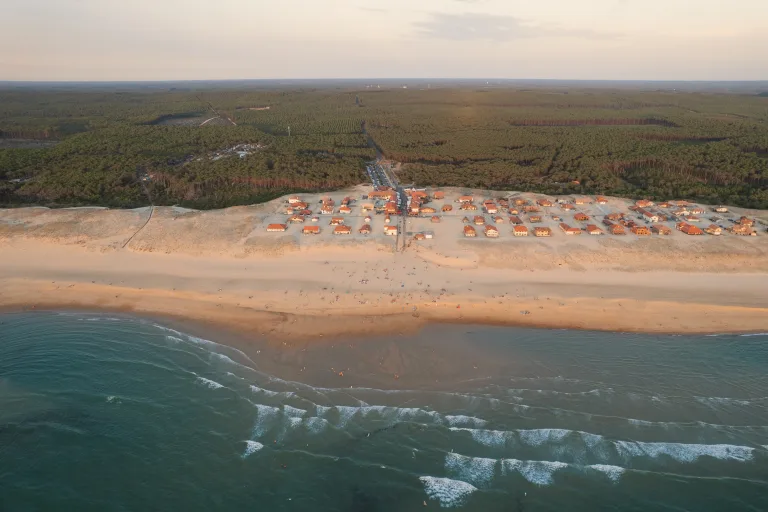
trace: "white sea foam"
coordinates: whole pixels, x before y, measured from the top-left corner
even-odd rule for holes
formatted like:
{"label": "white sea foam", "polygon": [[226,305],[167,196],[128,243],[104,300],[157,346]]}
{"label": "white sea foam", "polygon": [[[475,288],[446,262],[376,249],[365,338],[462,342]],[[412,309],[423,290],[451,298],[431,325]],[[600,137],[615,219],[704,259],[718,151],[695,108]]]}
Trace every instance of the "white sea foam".
{"label": "white sea foam", "polygon": [[315,417],[310,417],[302,420],[302,426],[306,428],[309,433],[316,434],[320,433],[326,430],[331,427],[330,423],[325,420],[321,418]]}
{"label": "white sea foam", "polygon": [[278,397],[289,398],[295,396],[295,392],[277,392],[261,388],[254,385],[250,385],[251,391],[257,394],[261,394],[268,397]]}
{"label": "white sea foam", "polygon": [[683,463],[692,463],[705,456],[723,460],[733,460],[743,462],[751,460],[753,456],[754,448],[742,446],[722,444],[714,445],[670,443],[656,442],[614,441],[613,443],[620,455],[627,459],[635,457],[645,457],[658,458],[662,456],[666,456]]}
{"label": "white sea foam", "polygon": [[284,405],[284,414],[289,417],[300,418],[307,414],[306,410],[296,408],[289,405]]}
{"label": "white sea foam", "polygon": [[264,445],[258,442],[250,440],[245,440],[246,446],[244,453],[243,452],[242,458],[246,458],[256,452],[264,448]]}
{"label": "white sea foam", "polygon": [[749,334],[744,334],[740,335],[741,337],[745,337],[764,336],[768,336],[768,333],[747,333]]}
{"label": "white sea foam", "polygon": [[482,427],[486,425],[487,421],[480,418],[470,416],[462,415],[447,415],[443,418],[449,426],[456,427],[462,426],[467,427],[474,427],[472,428]]}
{"label": "white sea foam", "polygon": [[514,459],[502,459],[502,474],[507,474],[517,472],[521,475],[528,481],[534,484],[543,486],[553,484],[553,476],[555,472],[561,469],[567,468],[569,464],[561,462],[551,461],[525,461]]}
{"label": "white sea foam", "polygon": [[120,403],[120,399],[115,396],[109,396],[107,397],[106,398],[106,402],[111,403]]}
{"label": "white sea foam", "polygon": [[466,482],[469,482],[479,487],[484,487],[490,485],[495,475],[495,469],[498,461],[496,459],[475,457],[471,457],[454,453],[448,453],[445,459],[445,467],[450,476],[454,477]]}
{"label": "white sea foam", "polygon": [[462,481],[428,476],[421,476],[420,480],[424,486],[425,491],[430,500],[437,500],[442,508],[451,508],[464,505],[472,494],[478,490],[472,485]]}
{"label": "white sea foam", "polygon": [[438,412],[415,408],[402,408],[380,405],[344,406],[339,405],[331,408],[321,406],[317,406],[317,415],[327,419],[332,409],[335,409],[338,413],[338,419],[337,424],[340,426],[345,426],[354,418],[374,419],[394,423],[404,421],[409,421],[442,424],[445,420]]}
{"label": "white sea foam", "polygon": [[197,381],[203,385],[211,389],[220,389],[224,387],[223,385],[217,382],[207,378],[198,376]]}
{"label": "white sea foam", "polygon": [[545,444],[562,442],[565,438],[569,436],[573,431],[562,429],[534,429],[532,430],[521,430],[517,431],[519,438],[524,445],[535,447],[540,446]]}
{"label": "white sea foam", "polygon": [[493,448],[502,448],[505,446],[508,439],[514,436],[513,432],[507,431],[477,429],[465,428],[451,427],[450,430],[455,431],[462,431],[470,433],[473,439],[480,444]]}
{"label": "white sea foam", "polygon": [[595,465],[591,465],[586,467],[605,474],[609,479],[615,483],[619,481],[621,477],[626,470],[625,468],[618,466],[597,464]]}
{"label": "white sea foam", "polygon": [[718,406],[729,405],[747,406],[751,405],[751,401],[742,399],[738,399],[725,397],[700,397],[696,396],[695,400],[705,405],[715,408]]}
{"label": "white sea foam", "polygon": [[253,428],[253,433],[255,437],[260,437],[264,435],[274,423],[278,420],[280,412],[279,408],[269,406],[260,404],[255,404],[257,411],[256,423]]}
{"label": "white sea foam", "polygon": [[[517,443],[532,447],[550,446],[551,453],[557,456],[567,455],[579,459],[587,455],[587,449],[590,456],[609,461],[614,453],[628,462],[633,458],[638,457],[658,458],[666,456],[682,463],[692,463],[705,456],[719,459],[744,462],[752,459],[754,448],[745,446],[722,444],[711,445],[705,444],[691,444],[656,442],[620,441],[610,441],[599,435],[580,431],[557,429],[514,430],[507,431],[459,428],[451,428],[450,430],[470,433],[473,439],[480,444],[497,449]],[[571,444],[566,443],[566,439],[572,440]],[[578,441],[582,444],[572,444]]]}

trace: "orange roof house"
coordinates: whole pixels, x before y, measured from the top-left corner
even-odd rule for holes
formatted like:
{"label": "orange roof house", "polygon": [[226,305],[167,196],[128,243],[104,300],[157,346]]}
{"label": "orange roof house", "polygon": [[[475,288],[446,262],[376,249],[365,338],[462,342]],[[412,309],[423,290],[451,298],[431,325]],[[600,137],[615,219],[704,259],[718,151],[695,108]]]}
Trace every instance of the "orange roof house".
{"label": "orange roof house", "polygon": [[645,226],[636,225],[631,228],[631,232],[636,235],[641,236],[647,236],[651,234],[650,230]]}
{"label": "orange roof house", "polygon": [[371,233],[371,227],[369,224],[365,224],[359,229],[359,233],[362,234],[366,235]]}
{"label": "orange roof house", "polygon": [[753,230],[751,226],[746,224],[734,224],[729,230],[734,234],[742,236],[756,236],[757,234],[755,230]]}
{"label": "orange roof house", "polygon": [[514,204],[517,206],[523,206],[529,204],[529,201],[525,199],[521,198],[518,198],[514,200]]}
{"label": "orange roof house", "polygon": [[729,211],[727,207],[725,206],[718,206],[712,209],[717,213],[726,213]]}
{"label": "orange roof house", "polygon": [[534,235],[537,237],[551,237],[552,233],[551,229],[547,227],[535,227],[534,230]]}
{"label": "orange roof house", "polygon": [[267,232],[283,232],[287,230],[287,225],[283,224],[269,224],[267,227]]}
{"label": "orange roof house", "polygon": [[303,227],[302,232],[304,235],[313,234],[320,234],[320,227],[318,226],[307,226]]}
{"label": "orange roof house", "polygon": [[432,216],[431,218],[431,222],[434,223],[440,223],[441,221],[440,217],[438,216]]}
{"label": "orange roof house", "polygon": [[550,201],[546,199],[539,199],[538,201],[537,199],[537,204],[542,207],[552,207],[553,205],[554,204]]}
{"label": "orange roof house", "polygon": [[660,224],[656,224],[651,226],[651,231],[656,234],[663,235],[667,236],[672,234],[672,230],[666,226]]}
{"label": "orange roof house", "polygon": [[638,213],[643,216],[643,218],[651,222],[659,222],[659,216],[647,210],[642,208],[638,208],[637,213]]}
{"label": "orange roof house", "polygon": [[473,220],[474,224],[478,225],[482,225],[485,224],[485,218],[482,216],[481,216],[477,215],[479,216],[474,216]]}
{"label": "orange roof house", "polygon": [[586,226],[585,230],[588,234],[593,235],[602,235],[603,231],[597,226],[593,224],[590,224]]}
{"label": "orange roof house", "polygon": [[370,223],[372,220],[373,219],[369,216],[367,216],[364,218],[364,222],[366,223]]}
{"label": "orange roof house", "polygon": [[431,214],[436,213],[436,212],[435,208],[429,207],[424,207],[420,210],[422,214]]}
{"label": "orange roof house", "polygon": [[513,227],[513,233],[515,237],[524,236],[528,236],[528,228],[525,226],[519,226],[519,225]]}
{"label": "orange roof house", "polygon": [[495,214],[498,212],[498,208],[496,204],[491,201],[492,202],[485,202],[483,206],[486,213],[491,214]]}
{"label": "orange roof house", "polygon": [[292,215],[288,220],[289,223],[304,223],[305,221],[305,217],[301,215]]}
{"label": "orange roof house", "polygon": [[449,212],[453,210],[453,206],[448,204],[445,204],[441,209],[442,212]]}
{"label": "orange roof house", "polygon": [[753,227],[755,222],[753,219],[750,219],[745,216],[742,216],[739,220],[739,224],[746,226]]}
{"label": "orange roof house", "polygon": [[538,213],[542,211],[539,207],[531,205],[526,205],[528,206],[523,206],[523,211],[527,213]]}
{"label": "orange roof house", "polygon": [[415,233],[414,239],[418,241],[425,240],[426,238],[425,234],[421,233],[417,233],[416,235]]}
{"label": "orange roof house", "polygon": [[445,193],[442,191],[435,191],[433,195],[433,198],[436,200],[443,200],[445,197]]}
{"label": "orange roof house", "polygon": [[496,238],[500,235],[498,230],[495,226],[491,225],[486,225],[485,228],[485,236],[488,237],[492,238]]}
{"label": "orange roof house", "polygon": [[562,209],[567,211],[574,210],[575,208],[574,206],[568,203],[563,203],[560,205]]}
{"label": "orange roof house", "polygon": [[654,202],[647,200],[640,200],[636,201],[635,205],[640,208],[646,208],[654,206]]}
{"label": "orange roof house", "polygon": [[714,224],[712,224],[705,229],[705,232],[711,235],[719,236],[722,232],[722,228]]}
{"label": "orange roof house", "polygon": [[476,231],[474,227],[469,225],[468,225],[464,227],[464,236],[467,237],[476,237]]}
{"label": "orange roof house", "polygon": [[514,215],[512,216],[510,216],[509,219],[512,224],[518,225],[522,225],[524,223],[523,222],[518,216]]}
{"label": "orange roof house", "polygon": [[582,234],[580,229],[571,227],[565,223],[560,223],[559,226],[562,231],[567,235],[578,235]]}
{"label": "orange roof house", "polygon": [[462,220],[462,221],[464,224],[468,224],[470,222],[469,218],[465,216]]}
{"label": "orange roof house", "polygon": [[321,208],[320,213],[326,215],[333,214],[334,212],[334,207],[330,205],[323,205]]}
{"label": "orange roof house", "polygon": [[607,204],[607,202],[608,202],[606,198],[601,196],[598,196],[596,199],[597,204],[601,204],[602,205]]}
{"label": "orange roof house", "polygon": [[470,202],[463,202],[460,208],[461,210],[468,211],[475,211],[477,210],[477,206]]}
{"label": "orange roof house", "polygon": [[330,222],[330,225],[340,225],[344,224],[345,221],[343,217],[333,217]]}
{"label": "orange roof house", "polygon": [[538,223],[542,222],[542,217],[539,215],[529,215],[528,220],[529,218],[529,222],[534,223]]}
{"label": "orange roof house", "polygon": [[703,235],[703,231],[696,226],[689,224],[685,222],[681,222],[676,224],[676,228],[680,231],[688,235]]}
{"label": "orange roof house", "polygon": [[396,195],[394,191],[373,191],[368,194],[368,198],[372,200],[376,199],[389,200],[394,200],[395,196]]}
{"label": "orange roof house", "polygon": [[293,204],[301,202],[301,198],[298,196],[290,196],[288,200],[289,204]]}
{"label": "orange roof house", "polygon": [[339,213],[342,214],[350,214],[352,211],[350,207],[348,206],[341,206],[339,209]]}
{"label": "orange roof house", "polygon": [[463,195],[465,196],[460,196],[456,201],[462,203],[473,202],[473,196],[469,195]]}
{"label": "orange roof house", "polygon": [[493,219],[495,224],[496,223],[502,223],[504,222],[504,218],[501,216],[496,216]]}
{"label": "orange roof house", "polygon": [[398,233],[398,228],[395,226],[386,226],[385,225],[384,230],[385,235],[390,236],[396,236]]}
{"label": "orange roof house", "polygon": [[589,218],[590,217],[583,213],[576,213],[578,214],[574,215],[574,219],[577,221],[581,221],[581,222],[590,220],[589,219]]}
{"label": "orange roof house", "polygon": [[337,225],[334,229],[333,234],[336,235],[350,235],[352,230],[350,226],[342,225]]}
{"label": "orange roof house", "polygon": [[619,224],[610,224],[612,225],[608,226],[609,232],[613,235],[619,235],[617,236],[625,235],[625,227]]}

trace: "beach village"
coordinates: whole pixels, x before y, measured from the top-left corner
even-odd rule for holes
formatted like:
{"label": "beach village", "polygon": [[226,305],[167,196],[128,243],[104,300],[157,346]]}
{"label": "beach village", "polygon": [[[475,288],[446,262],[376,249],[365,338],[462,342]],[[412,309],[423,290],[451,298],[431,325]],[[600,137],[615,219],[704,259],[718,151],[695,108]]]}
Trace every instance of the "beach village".
{"label": "beach village", "polygon": [[400,200],[398,191],[388,188],[357,187],[352,193],[348,191],[311,197],[291,196],[277,202],[277,210],[263,221],[266,233],[292,233],[315,237],[374,238],[393,237],[407,245],[438,238],[488,240],[562,237],[658,237],[757,236],[759,231],[766,231],[764,222],[722,206],[706,206],[678,200],[655,203],[648,200],[635,201],[597,196],[548,196],[524,193],[505,193],[415,188],[404,189],[405,200]]}

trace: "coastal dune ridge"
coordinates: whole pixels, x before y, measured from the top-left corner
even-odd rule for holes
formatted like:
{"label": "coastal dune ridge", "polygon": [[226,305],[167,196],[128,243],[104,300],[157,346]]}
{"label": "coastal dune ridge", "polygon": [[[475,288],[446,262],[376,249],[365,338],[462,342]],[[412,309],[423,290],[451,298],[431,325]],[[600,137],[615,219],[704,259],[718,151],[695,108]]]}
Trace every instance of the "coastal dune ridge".
{"label": "coastal dune ridge", "polygon": [[[768,329],[768,236],[743,237],[734,235],[691,237],[675,231],[671,236],[570,236],[556,232],[551,238],[513,237],[510,224],[498,224],[499,238],[464,239],[460,213],[444,215],[441,223],[430,225],[428,218],[408,219],[406,239],[383,235],[384,216],[373,214],[371,235],[356,234],[364,217],[357,204],[370,187],[360,186],[328,194],[304,194],[301,199],[314,206],[325,196],[358,198],[344,222],[353,228],[350,237],[332,235],[328,216],[320,216],[321,235],[301,235],[302,227],[290,225],[284,233],[267,232],[268,224],[285,221],[286,196],[260,205],[205,211],[165,207],[147,208],[132,210],[27,208],[0,210],[0,307],[6,310],[47,309],[100,310],[191,320],[248,335],[268,335],[271,339],[415,332],[430,323],[468,323],[631,332],[680,333],[765,333]],[[626,209],[630,201],[608,197],[604,211]],[[429,225],[435,238],[414,242],[411,235]],[[766,212],[734,209],[737,214],[765,220]],[[446,189],[445,205],[461,192],[457,189]],[[478,198],[503,195],[497,192],[472,191]],[[543,196],[524,194],[531,201]]]}

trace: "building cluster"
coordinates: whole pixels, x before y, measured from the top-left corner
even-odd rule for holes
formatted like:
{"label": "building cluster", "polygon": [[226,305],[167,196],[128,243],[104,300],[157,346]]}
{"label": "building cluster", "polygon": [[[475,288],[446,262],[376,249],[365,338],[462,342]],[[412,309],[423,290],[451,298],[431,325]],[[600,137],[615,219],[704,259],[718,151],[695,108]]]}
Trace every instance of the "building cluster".
{"label": "building cluster", "polygon": [[[522,196],[478,198],[470,194],[457,196],[453,204],[446,202],[445,192],[414,188],[405,190],[405,196],[388,187],[379,187],[362,197],[359,206],[361,213],[365,215],[364,222],[357,232],[362,235],[373,234],[371,213],[383,215],[383,234],[396,237],[399,233],[398,222],[393,221],[393,216],[404,215],[413,218],[429,219],[431,224],[440,224],[446,215],[462,219],[464,237],[475,238],[481,235],[493,239],[501,237],[504,225],[509,222],[511,234],[515,237],[550,237],[554,235],[553,228],[543,224],[550,223],[566,236],[578,236],[585,234],[592,236],[622,236],[630,233],[640,237],[672,235],[675,230],[690,236],[712,235],[719,236],[727,232],[743,236],[756,235],[755,220],[745,217],[731,220],[729,226],[723,216],[732,217],[725,206],[711,207],[709,215],[703,207],[683,201],[654,202],[641,199],[622,211],[607,211],[608,200],[603,197],[571,197],[530,199]],[[338,206],[332,197],[325,197],[319,201],[317,215],[313,216],[310,205],[298,196],[291,196],[284,207],[285,223],[267,224],[267,232],[284,232],[292,224],[310,224],[302,226],[302,233],[308,235],[321,234],[320,219],[324,216],[329,217],[328,224],[334,235],[351,235],[354,229],[346,223],[357,201],[350,197],[344,197]],[[418,241],[434,238],[434,231],[420,231],[411,235]]]}

